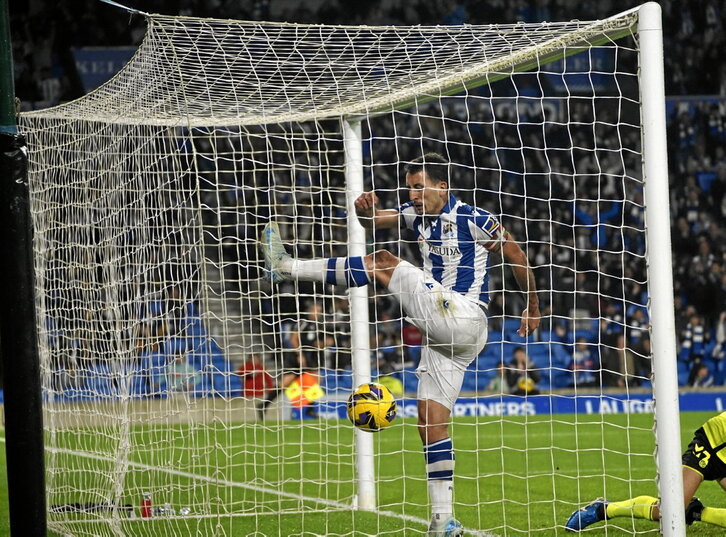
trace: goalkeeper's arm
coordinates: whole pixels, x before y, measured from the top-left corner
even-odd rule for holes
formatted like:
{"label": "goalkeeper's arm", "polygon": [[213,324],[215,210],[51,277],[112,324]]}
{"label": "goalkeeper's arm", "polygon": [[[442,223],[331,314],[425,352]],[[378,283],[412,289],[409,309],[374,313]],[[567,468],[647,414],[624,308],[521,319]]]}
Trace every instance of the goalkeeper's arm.
{"label": "goalkeeper's arm", "polygon": [[377,195],[373,192],[365,192],[356,199],[354,204],[358,218],[364,228],[370,229],[374,227],[379,228],[393,228],[399,226],[400,212],[395,209],[382,210],[375,208],[379,201]]}

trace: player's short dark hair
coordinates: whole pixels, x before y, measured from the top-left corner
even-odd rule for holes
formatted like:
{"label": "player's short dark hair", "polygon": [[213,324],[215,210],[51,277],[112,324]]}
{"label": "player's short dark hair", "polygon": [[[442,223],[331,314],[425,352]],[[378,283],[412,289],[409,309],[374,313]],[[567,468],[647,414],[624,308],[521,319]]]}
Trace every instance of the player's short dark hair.
{"label": "player's short dark hair", "polygon": [[415,174],[424,171],[429,178],[435,183],[441,181],[449,183],[449,161],[439,154],[434,152],[430,152],[414,159],[405,165],[404,170],[406,174]]}

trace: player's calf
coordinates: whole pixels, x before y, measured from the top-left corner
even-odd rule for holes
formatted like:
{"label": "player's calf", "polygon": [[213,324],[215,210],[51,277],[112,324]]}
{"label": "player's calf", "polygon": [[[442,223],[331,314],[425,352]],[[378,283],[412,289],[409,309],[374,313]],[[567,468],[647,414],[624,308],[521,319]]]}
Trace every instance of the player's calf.
{"label": "player's calf", "polygon": [[260,240],[260,248],[264,257],[266,271],[271,282],[276,283],[288,279],[296,279],[304,281],[313,281],[349,287],[356,287],[368,284],[370,280],[364,258],[360,256],[348,257],[322,258],[307,260],[302,260],[291,257],[286,251],[281,239],[278,224],[270,223],[264,227]]}

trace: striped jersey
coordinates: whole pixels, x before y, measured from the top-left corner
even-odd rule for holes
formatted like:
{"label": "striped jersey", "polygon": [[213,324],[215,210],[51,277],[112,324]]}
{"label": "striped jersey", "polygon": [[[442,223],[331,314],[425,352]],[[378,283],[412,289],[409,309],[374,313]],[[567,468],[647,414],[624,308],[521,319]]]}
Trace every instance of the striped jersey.
{"label": "striped jersey", "polygon": [[499,252],[504,230],[494,215],[484,210],[468,205],[450,195],[448,202],[436,217],[418,215],[411,201],[399,207],[404,226],[418,233],[418,242],[422,255],[425,274],[447,288],[462,294],[474,301],[485,304],[489,303],[488,285],[489,281],[488,266],[489,251]]}

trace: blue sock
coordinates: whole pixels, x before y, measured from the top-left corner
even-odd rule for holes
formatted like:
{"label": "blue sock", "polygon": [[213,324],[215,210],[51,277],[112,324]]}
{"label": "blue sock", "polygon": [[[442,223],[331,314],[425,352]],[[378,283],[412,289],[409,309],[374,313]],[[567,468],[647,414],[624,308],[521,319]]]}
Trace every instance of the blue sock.
{"label": "blue sock", "polygon": [[327,268],[325,278],[326,283],[350,287],[357,287],[366,285],[371,282],[365,268],[363,257],[349,257],[329,258],[327,261]]}
{"label": "blue sock", "polygon": [[434,443],[424,446],[424,453],[426,460],[426,468],[428,480],[453,480],[454,464],[454,459],[453,444],[451,438],[446,438]]}

